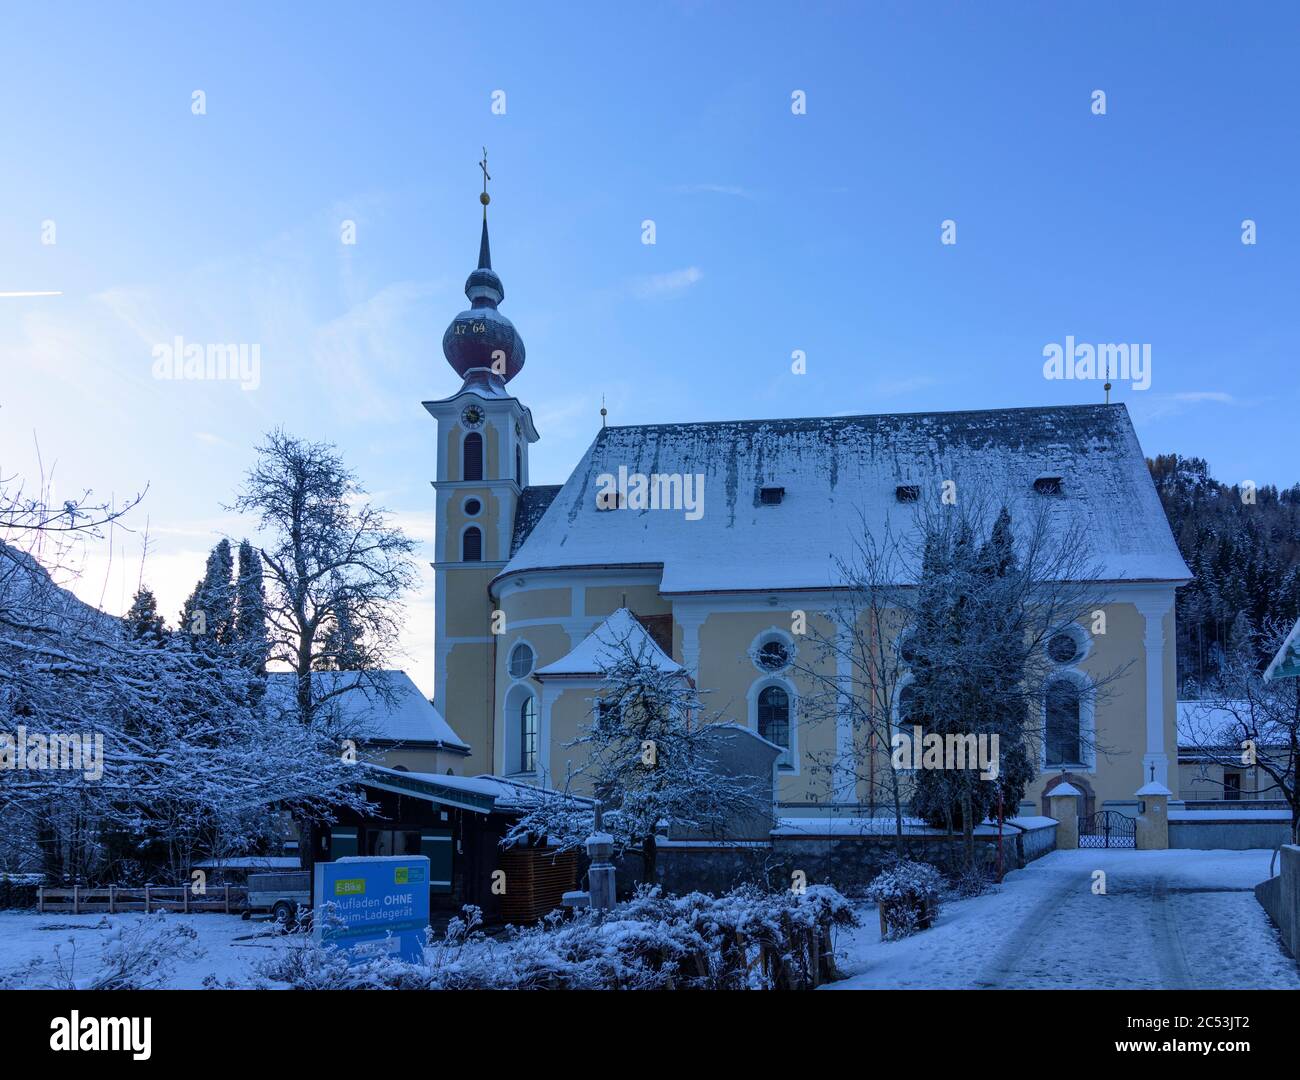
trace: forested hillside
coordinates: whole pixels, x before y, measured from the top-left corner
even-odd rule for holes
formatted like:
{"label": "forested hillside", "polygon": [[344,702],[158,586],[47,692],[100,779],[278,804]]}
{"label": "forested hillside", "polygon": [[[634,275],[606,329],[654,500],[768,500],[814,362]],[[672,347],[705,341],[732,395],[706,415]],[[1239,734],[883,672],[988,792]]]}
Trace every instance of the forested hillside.
{"label": "forested hillside", "polygon": [[1227,485],[1212,478],[1206,460],[1163,454],[1147,462],[1180,550],[1196,578],[1178,592],[1178,673],[1180,693],[1216,673],[1223,651],[1247,642],[1250,635],[1274,623],[1290,627],[1300,607],[1300,483],[1284,490],[1264,485],[1253,491],[1241,484]]}

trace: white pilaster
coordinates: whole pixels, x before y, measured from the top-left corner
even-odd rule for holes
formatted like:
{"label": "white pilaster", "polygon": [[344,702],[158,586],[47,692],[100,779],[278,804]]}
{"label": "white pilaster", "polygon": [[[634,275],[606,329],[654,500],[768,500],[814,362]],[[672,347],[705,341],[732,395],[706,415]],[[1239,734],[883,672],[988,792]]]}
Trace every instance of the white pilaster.
{"label": "white pilaster", "polygon": [[1166,644],[1165,635],[1165,619],[1173,607],[1173,593],[1171,589],[1167,596],[1138,601],[1136,606],[1145,620],[1144,641],[1146,697],[1146,751],[1143,758],[1142,773],[1143,784],[1152,780],[1167,786],[1169,765],[1164,736],[1166,720],[1164,662]]}
{"label": "white pilaster", "polygon": [[565,777],[555,778],[551,768],[551,723],[552,707],[564,689],[563,685],[552,683],[542,683],[539,706],[538,755],[538,765],[539,779],[544,787],[561,787]]}
{"label": "white pilaster", "polygon": [[852,669],[850,652],[851,642],[848,632],[841,630],[836,639],[836,673],[837,695],[836,722],[836,754],[832,772],[832,801],[840,803],[856,802],[856,790],[853,754],[853,734],[851,713]]}
{"label": "white pilaster", "polygon": [[682,631],[682,655],[681,662],[691,676],[698,684],[698,676],[700,655],[699,630],[706,616],[692,612],[683,612],[675,610],[674,617]]}

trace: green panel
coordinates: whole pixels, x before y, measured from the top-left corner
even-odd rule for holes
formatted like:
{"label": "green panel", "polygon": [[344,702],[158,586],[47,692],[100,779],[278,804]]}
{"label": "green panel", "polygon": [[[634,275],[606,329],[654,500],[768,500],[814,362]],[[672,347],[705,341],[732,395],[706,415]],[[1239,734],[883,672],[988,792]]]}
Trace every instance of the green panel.
{"label": "green panel", "polygon": [[331,830],[331,859],[336,860],[343,857],[355,856],[359,854],[358,843],[358,830],[354,827],[340,827]]}
{"label": "green panel", "polygon": [[453,851],[453,843],[451,830],[426,828],[421,830],[420,854],[427,856],[430,861],[430,892],[437,894],[447,894],[451,892]]}

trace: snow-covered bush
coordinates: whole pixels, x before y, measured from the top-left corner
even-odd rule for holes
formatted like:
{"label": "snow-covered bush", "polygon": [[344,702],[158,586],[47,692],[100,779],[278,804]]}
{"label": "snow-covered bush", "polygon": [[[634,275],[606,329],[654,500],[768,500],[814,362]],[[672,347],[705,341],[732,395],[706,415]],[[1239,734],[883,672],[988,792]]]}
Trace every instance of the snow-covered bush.
{"label": "snow-covered bush", "polygon": [[982,895],[988,891],[992,881],[990,869],[978,863],[963,868],[958,872],[952,884],[952,893],[961,898],[971,898]]}
{"label": "snow-covered bush", "polygon": [[162,912],[116,923],[106,918],[91,929],[105,929],[107,933],[97,956],[79,950],[71,937],[67,946],[55,945],[52,959],[37,959],[14,971],[0,976],[0,989],[23,988],[106,990],[133,990],[157,988],[163,984],[178,963],[198,959],[205,954],[198,942],[198,933],[189,925],[172,921]]}
{"label": "snow-covered bush", "polygon": [[901,859],[883,871],[867,885],[866,896],[879,905],[883,938],[893,940],[908,936],[929,925],[939,910],[943,879],[938,870],[930,864]]}
{"label": "snow-covered bush", "polygon": [[829,887],[814,886],[801,893],[766,894],[749,887],[716,898],[699,893],[667,898],[654,888],[642,888],[632,900],[603,915],[583,909],[570,918],[556,913],[534,927],[518,930],[498,941],[478,931],[478,912],[468,908],[465,919],[455,919],[442,939],[428,943],[421,964],[385,958],[349,965],[344,954],[304,939],[262,966],[261,975],[300,989],[795,989],[812,987],[834,976],[830,940],[832,928],[856,924],[850,903]]}

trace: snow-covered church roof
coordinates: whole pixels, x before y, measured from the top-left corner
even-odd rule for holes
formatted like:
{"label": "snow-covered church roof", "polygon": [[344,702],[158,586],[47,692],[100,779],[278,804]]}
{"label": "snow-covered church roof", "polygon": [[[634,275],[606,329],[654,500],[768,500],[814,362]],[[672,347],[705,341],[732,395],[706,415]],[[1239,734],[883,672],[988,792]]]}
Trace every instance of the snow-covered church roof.
{"label": "snow-covered church roof", "polygon": [[535,675],[540,680],[556,678],[599,677],[616,664],[621,655],[623,642],[645,664],[670,673],[684,673],[685,669],[665,653],[653,639],[640,621],[626,608],[620,608],[611,614],[575,648],[556,661],[537,669]]}
{"label": "snow-covered church roof", "polygon": [[[1076,405],[994,410],[613,427],[604,428],[497,579],[525,572],[619,566],[661,568],[663,593],[825,588],[835,585],[834,558],[851,559],[864,525],[876,536],[889,524],[896,533],[907,533],[918,505],[899,500],[899,487],[918,486],[920,498],[935,497],[946,479],[1008,505],[1014,520],[1027,521],[1030,500],[1051,498],[1053,514],[1086,527],[1101,580],[1183,581],[1191,576],[1176,546],[1124,405]],[[693,521],[681,509],[598,509],[597,495],[622,466],[628,474],[704,476],[702,513]],[[785,489],[778,504],[763,503],[759,491],[769,486]],[[1034,483],[1048,477],[1061,479],[1044,493]]]}

